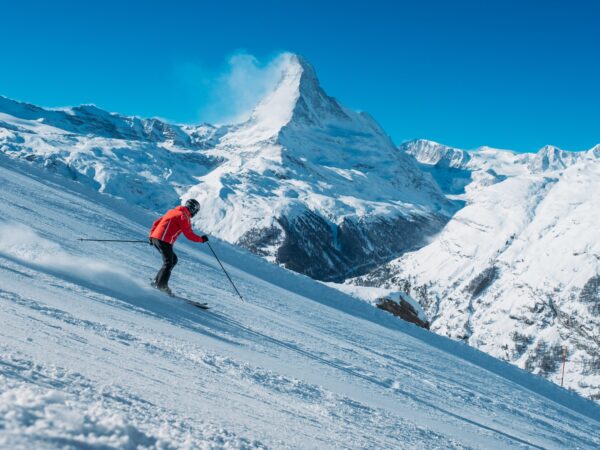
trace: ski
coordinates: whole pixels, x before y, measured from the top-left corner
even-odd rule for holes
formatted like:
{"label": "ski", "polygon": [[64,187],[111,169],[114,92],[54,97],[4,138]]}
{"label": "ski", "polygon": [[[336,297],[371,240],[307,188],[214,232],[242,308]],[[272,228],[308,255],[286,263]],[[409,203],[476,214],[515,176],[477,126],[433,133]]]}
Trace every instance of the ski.
{"label": "ski", "polygon": [[208,303],[203,302],[199,302],[185,298],[175,295],[171,297],[183,301],[200,309],[205,310],[211,309]]}
{"label": "ski", "polygon": [[188,299],[189,298],[182,297],[174,293],[169,294],[169,293],[162,291],[159,288],[158,290],[156,286],[152,281],[151,286],[170,298],[176,299],[187,303],[200,309],[206,310],[210,309],[210,306],[205,302],[200,302]]}

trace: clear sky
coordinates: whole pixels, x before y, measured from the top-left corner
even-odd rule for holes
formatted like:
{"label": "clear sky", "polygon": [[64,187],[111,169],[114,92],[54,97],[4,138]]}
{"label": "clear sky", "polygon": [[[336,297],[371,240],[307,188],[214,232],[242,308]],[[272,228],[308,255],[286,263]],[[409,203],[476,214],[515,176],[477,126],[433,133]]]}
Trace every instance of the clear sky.
{"label": "clear sky", "polygon": [[397,143],[414,138],[425,138],[468,149],[484,145],[530,152],[548,143],[570,150],[583,150],[600,143],[600,1],[512,0],[329,1],[125,0],[46,1],[0,0],[0,95],[45,106],[62,106],[90,103],[119,113],[161,117],[179,123],[219,122],[243,112],[265,88],[270,62],[282,51],[298,52],[313,64],[325,90],[346,106],[371,113]]}

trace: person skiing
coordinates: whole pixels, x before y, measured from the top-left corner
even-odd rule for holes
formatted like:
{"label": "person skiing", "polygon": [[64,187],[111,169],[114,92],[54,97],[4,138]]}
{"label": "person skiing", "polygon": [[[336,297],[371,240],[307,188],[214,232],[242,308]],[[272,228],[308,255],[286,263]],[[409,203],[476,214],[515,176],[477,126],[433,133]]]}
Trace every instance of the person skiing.
{"label": "person skiing", "polygon": [[193,232],[191,224],[191,218],[196,215],[200,208],[200,204],[194,198],[186,201],[184,206],[178,206],[170,210],[165,214],[154,222],[150,231],[149,238],[149,244],[154,246],[160,253],[164,262],[153,281],[152,286],[172,296],[174,295],[168,285],[172,270],[179,260],[173,250],[173,245],[181,233],[188,239],[194,242],[204,243],[208,241],[208,237],[205,235],[199,236]]}

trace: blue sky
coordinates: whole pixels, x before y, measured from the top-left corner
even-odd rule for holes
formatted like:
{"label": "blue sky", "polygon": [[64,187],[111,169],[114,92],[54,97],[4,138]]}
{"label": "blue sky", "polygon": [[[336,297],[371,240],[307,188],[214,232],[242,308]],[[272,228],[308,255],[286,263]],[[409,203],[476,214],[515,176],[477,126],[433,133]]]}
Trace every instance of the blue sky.
{"label": "blue sky", "polygon": [[396,142],[422,137],[466,149],[484,145],[530,152],[548,143],[572,150],[583,150],[600,142],[600,5],[594,1],[519,0],[489,1],[480,0],[364,1],[153,1],[28,1],[0,0],[1,16],[0,95],[45,106],[61,106],[89,103],[120,113],[162,117],[182,124],[226,120],[246,110],[268,84],[270,62],[284,50],[299,53],[313,64],[325,90],[350,108],[367,111],[376,118]]}

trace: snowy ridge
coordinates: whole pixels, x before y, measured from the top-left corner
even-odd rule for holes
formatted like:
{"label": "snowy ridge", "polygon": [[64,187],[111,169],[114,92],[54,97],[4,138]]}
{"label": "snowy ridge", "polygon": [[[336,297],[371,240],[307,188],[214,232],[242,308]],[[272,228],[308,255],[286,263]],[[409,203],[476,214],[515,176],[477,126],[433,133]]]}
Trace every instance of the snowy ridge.
{"label": "snowy ridge", "polygon": [[90,186],[101,192],[123,198],[151,209],[164,209],[177,202],[183,187],[195,182],[197,176],[207,172],[219,162],[202,154],[198,149],[218,131],[208,126],[185,129],[192,137],[185,135],[190,148],[175,145],[184,128],[168,125],[159,121],[123,117],[88,106],[63,110],[48,110],[0,97],[0,151],[9,156],[21,158],[42,165],[50,170]]}
{"label": "snowy ridge", "polygon": [[600,160],[600,144],[588,150],[578,152],[563,150],[551,145],[544,146],[535,153],[518,153],[510,150],[496,149],[489,147],[483,147],[470,151],[450,147],[431,141],[421,139],[404,143],[398,148],[403,152],[410,154],[420,163],[424,165],[473,171],[492,171],[505,176],[514,176],[526,174],[536,174],[564,169],[574,164],[582,162],[592,162]]}
{"label": "snowy ridge", "polygon": [[418,299],[432,321],[432,331],[463,340],[486,352],[559,383],[563,346],[567,346],[569,360],[566,366],[565,385],[594,398],[600,398],[600,357],[596,335],[600,330],[597,311],[600,304],[600,250],[596,232],[600,217],[600,199],[589,193],[600,192],[600,162],[597,147],[581,153],[566,152],[549,146],[534,154],[519,154],[490,149],[468,152],[467,156],[455,157],[462,151],[428,143],[407,144],[408,151],[424,164],[429,164],[431,173],[448,187],[460,180],[464,188],[451,192],[467,204],[456,214],[432,243],[393,262],[354,282],[360,284],[379,285],[395,290],[404,289]]}
{"label": "snowy ridge", "polygon": [[267,263],[246,252],[213,239],[214,246],[246,298],[243,304],[231,291],[214,259],[203,246],[177,243],[180,261],[171,283],[184,295],[209,301],[215,308],[206,313],[162,296],[144,285],[159,264],[159,257],[150,246],[76,242],[78,236],[124,238],[143,235],[154,216],[134,206],[96,193],[90,188],[0,155],[0,321],[0,412],[0,446],[18,449],[105,446],[132,448],[475,448],[594,448],[600,444],[595,432],[600,421],[600,406],[467,346],[425,331],[308,278]]}
{"label": "snowy ridge", "polygon": [[61,130],[76,134],[114,139],[156,142],[167,142],[184,147],[202,147],[206,139],[216,128],[207,124],[197,127],[185,127],[169,124],[158,119],[144,119],[136,117],[129,117],[107,112],[93,105],[83,105],[71,108],[46,109],[33,105],[16,101],[0,96],[0,112],[10,116],[7,120],[19,119],[26,122],[34,121]]}

